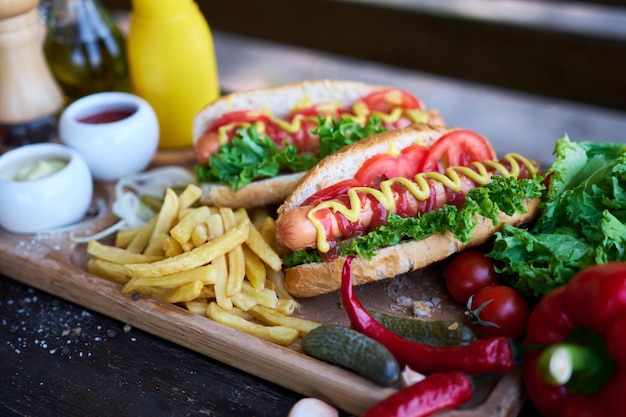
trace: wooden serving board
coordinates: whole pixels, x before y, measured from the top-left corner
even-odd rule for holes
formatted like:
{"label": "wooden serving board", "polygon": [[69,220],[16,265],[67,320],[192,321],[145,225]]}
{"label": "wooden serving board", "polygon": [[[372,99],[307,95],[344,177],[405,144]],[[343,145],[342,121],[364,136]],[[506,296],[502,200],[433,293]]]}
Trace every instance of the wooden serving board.
{"label": "wooden serving board", "polygon": [[[232,329],[192,313],[181,307],[145,297],[135,299],[129,294],[121,294],[121,286],[87,273],[84,266],[88,258],[85,244],[77,244],[70,241],[68,232],[34,235],[17,235],[0,229],[0,272],[17,280],[138,328],[304,395],[319,398],[357,416],[394,391],[390,388],[382,388],[355,374],[304,355],[298,342],[287,348]],[[424,313],[424,319],[463,319],[463,308],[451,300],[442,281],[444,264],[440,263],[419,272],[364,286],[357,289],[358,296],[367,308],[399,315],[412,315],[411,301],[424,301],[431,311]],[[472,400],[461,409],[441,412],[437,415],[443,417],[516,416],[521,408],[524,400],[519,373],[513,372],[491,382],[478,386]],[[301,300],[301,316],[324,323],[349,324],[337,292],[323,296]],[[103,229],[116,221],[110,210],[112,185],[95,183],[94,211],[98,200],[106,202],[106,209],[86,222],[74,234],[90,234]],[[178,161],[184,165],[189,155],[162,154],[157,159],[160,165]]]}

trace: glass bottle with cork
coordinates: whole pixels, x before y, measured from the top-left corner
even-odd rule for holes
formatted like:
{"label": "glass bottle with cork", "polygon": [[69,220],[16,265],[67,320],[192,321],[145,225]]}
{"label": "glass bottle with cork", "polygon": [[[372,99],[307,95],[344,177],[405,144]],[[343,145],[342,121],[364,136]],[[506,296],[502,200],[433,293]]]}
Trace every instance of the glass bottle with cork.
{"label": "glass bottle with cork", "polygon": [[150,103],[156,112],[160,125],[160,148],[184,148],[192,146],[192,135],[193,119],[196,113],[219,96],[219,87],[217,66],[212,36],[207,22],[193,0],[131,0],[132,8],[128,38],[128,55],[134,92]]}
{"label": "glass bottle with cork", "polygon": [[127,58],[125,38],[115,23],[109,11],[97,0],[53,0],[48,13],[47,32],[44,49],[50,68],[64,92],[68,103],[89,94],[106,91],[114,91],[131,92],[131,86]]}

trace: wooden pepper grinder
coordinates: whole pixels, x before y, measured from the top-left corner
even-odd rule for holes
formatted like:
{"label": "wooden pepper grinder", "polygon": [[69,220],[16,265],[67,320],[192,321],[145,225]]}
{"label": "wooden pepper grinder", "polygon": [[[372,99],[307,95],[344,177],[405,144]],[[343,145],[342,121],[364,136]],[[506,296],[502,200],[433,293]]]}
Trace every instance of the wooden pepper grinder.
{"label": "wooden pepper grinder", "polygon": [[0,0],[0,149],[47,141],[56,136],[57,118],[63,104],[62,92],[51,74],[44,56],[42,44],[44,27],[41,23],[37,9],[38,0]]}

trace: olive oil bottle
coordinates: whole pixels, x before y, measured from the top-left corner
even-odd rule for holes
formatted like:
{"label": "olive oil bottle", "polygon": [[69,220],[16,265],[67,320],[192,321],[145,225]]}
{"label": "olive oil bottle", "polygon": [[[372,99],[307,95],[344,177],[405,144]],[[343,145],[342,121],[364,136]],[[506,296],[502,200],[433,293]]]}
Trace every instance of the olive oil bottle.
{"label": "olive oil bottle", "polygon": [[49,13],[47,24],[47,32],[44,45],[44,51],[51,70],[65,94],[68,103],[89,94],[106,91],[121,91],[130,92],[131,88],[124,36],[116,25],[110,13],[98,0],[53,0]]}

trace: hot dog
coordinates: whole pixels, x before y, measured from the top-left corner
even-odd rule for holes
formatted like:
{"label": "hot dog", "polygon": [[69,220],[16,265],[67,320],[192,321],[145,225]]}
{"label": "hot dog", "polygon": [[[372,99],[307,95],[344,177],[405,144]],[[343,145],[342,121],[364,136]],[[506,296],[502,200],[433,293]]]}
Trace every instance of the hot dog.
{"label": "hot dog", "polygon": [[[306,298],[339,289],[341,266],[347,255],[357,256],[351,264],[356,285],[394,276],[424,267],[466,247],[484,243],[505,223],[519,225],[532,219],[537,213],[542,189],[538,164],[514,152],[498,158],[486,138],[468,130],[417,125],[378,134],[346,147],[323,160],[306,175],[278,209],[277,238],[283,248],[286,271],[286,287],[294,296]],[[405,168],[407,158],[414,165],[414,170]],[[333,173],[337,166],[341,172]]]}
{"label": "hot dog", "polygon": [[[289,84],[277,87],[240,92],[225,96],[211,104],[197,114],[194,120],[194,145],[198,181],[204,188],[203,202],[207,204],[235,207],[252,207],[281,203],[305,172],[327,154],[337,148],[320,146],[318,130],[320,120],[337,120],[348,117],[361,127],[371,123],[374,115],[379,122],[372,133],[404,127],[417,123],[445,124],[435,109],[426,109],[421,101],[405,91],[394,88],[349,81],[316,80]],[[240,167],[233,161],[243,161],[252,155],[254,169],[242,163]],[[364,131],[369,133],[373,128],[367,127]],[[260,141],[264,143],[262,147],[257,146]],[[287,156],[287,149],[293,149]]]}

